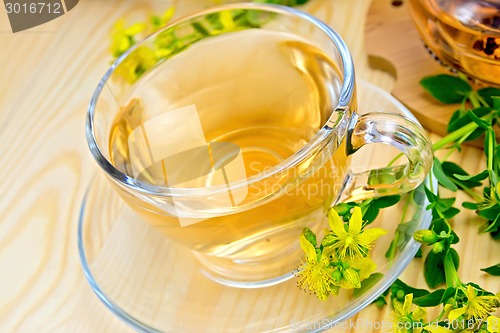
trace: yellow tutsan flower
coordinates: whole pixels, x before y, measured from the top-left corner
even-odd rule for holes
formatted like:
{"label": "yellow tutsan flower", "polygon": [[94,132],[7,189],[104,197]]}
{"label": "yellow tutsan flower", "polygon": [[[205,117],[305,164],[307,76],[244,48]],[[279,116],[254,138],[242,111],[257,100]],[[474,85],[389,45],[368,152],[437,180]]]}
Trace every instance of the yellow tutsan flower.
{"label": "yellow tutsan flower", "polygon": [[154,51],[146,46],[141,46],[128,55],[128,57],[123,60],[123,62],[118,65],[116,69],[116,73],[130,83],[134,83],[142,74],[152,67],[157,63],[157,59]]}
{"label": "yellow tutsan flower", "polygon": [[220,12],[219,17],[221,23],[224,28],[224,31],[230,31],[234,30],[236,26],[234,21],[233,19],[232,12],[228,10],[226,10]]}
{"label": "yellow tutsan flower", "polygon": [[374,261],[368,256],[368,257],[360,259],[354,261],[350,260],[347,260],[351,267],[355,269],[359,272],[359,277],[361,281],[362,281],[369,277],[376,269],[376,265]]}
{"label": "yellow tutsan flower", "polygon": [[143,23],[136,23],[126,28],[124,20],[120,20],[115,23],[112,34],[112,38],[111,51],[114,57],[118,57],[124,53],[132,46],[135,44],[135,36],[146,29],[146,25]]}
{"label": "yellow tutsan flower", "polygon": [[495,308],[499,306],[498,300],[496,296],[478,296],[476,289],[469,284],[465,293],[467,298],[467,302],[461,307],[453,310],[449,312],[448,319],[452,322],[456,320],[463,315],[468,319],[479,320],[483,320],[487,318]]}
{"label": "yellow tutsan flower", "polygon": [[319,299],[326,300],[331,293],[338,294],[339,287],[335,285],[332,275],[334,269],[328,265],[330,265],[328,249],[324,249],[321,253],[317,254],[315,248],[306,238],[303,233],[300,237],[300,244],[305,254],[306,261],[299,268],[297,284],[301,289],[315,293]]}
{"label": "yellow tutsan flower", "polygon": [[160,16],[155,15],[151,17],[151,26],[152,32],[154,32],[167,25],[175,14],[175,7],[171,6]]}
{"label": "yellow tutsan flower", "polygon": [[423,324],[422,324],[425,320],[427,314],[425,310],[421,307],[417,307],[413,311],[412,308],[413,294],[409,294],[405,296],[404,304],[394,299],[393,306],[394,309],[391,316],[392,317],[393,325],[392,331],[396,333],[419,332],[423,331]]}
{"label": "yellow tutsan flower", "polygon": [[349,222],[347,231],[345,230],[344,223],[334,209],[329,209],[329,223],[331,230],[331,232],[325,236],[322,242],[323,246],[330,246],[337,252],[337,256],[342,260],[346,258],[348,259],[355,260],[366,258],[375,241],[387,232],[380,228],[374,228],[363,230],[362,212],[360,207],[355,207]]}
{"label": "yellow tutsan flower", "polygon": [[[149,24],[143,23],[136,23],[126,27],[123,19],[116,22],[113,29],[112,34],[111,52],[115,58],[119,57],[136,44],[136,41],[148,34],[155,32],[167,24],[171,19],[175,12],[174,7],[170,7],[162,16],[152,16]],[[116,73],[130,83],[134,83],[143,73],[155,65],[161,59],[171,54],[173,50],[162,48],[160,44],[148,47],[144,45],[133,51],[117,68]],[[160,38],[158,37],[154,40],[158,41]]]}

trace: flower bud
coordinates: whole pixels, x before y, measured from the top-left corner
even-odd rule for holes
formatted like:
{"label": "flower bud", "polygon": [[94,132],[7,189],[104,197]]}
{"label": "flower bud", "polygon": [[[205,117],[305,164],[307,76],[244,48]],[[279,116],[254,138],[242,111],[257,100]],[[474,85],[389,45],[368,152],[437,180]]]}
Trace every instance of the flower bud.
{"label": "flower bud", "polygon": [[328,247],[333,245],[338,242],[338,239],[331,233],[329,233],[324,236],[324,237],[321,244],[325,247]]}
{"label": "flower bud", "polygon": [[380,297],[376,299],[374,303],[375,303],[378,309],[382,309],[386,304],[387,306],[387,303],[384,297]]}
{"label": "flower bud", "polygon": [[314,232],[313,232],[308,228],[304,228],[303,232],[304,236],[308,242],[312,244],[315,247],[317,244],[316,236]]}
{"label": "flower bud", "polygon": [[399,289],[396,294],[396,298],[400,301],[402,301],[403,300],[405,296],[405,292],[401,289]]}
{"label": "flower bud", "polygon": [[342,216],[346,215],[350,212],[351,208],[352,207],[348,204],[344,203],[340,203],[333,207],[338,214],[338,215]]}
{"label": "flower bud", "polygon": [[347,268],[349,269],[345,269],[343,273],[344,278],[348,283],[350,287],[355,288],[360,288],[361,286],[361,284],[359,274],[357,271],[352,268]]}
{"label": "flower bud", "polygon": [[438,242],[433,245],[433,247],[432,252],[436,254],[442,252],[444,249],[444,244],[442,242]]}
{"label": "flower bud", "polygon": [[423,244],[432,244],[438,241],[439,239],[438,235],[433,232],[433,231],[424,229],[426,230],[419,230],[415,232],[413,236],[415,240],[416,241]]}
{"label": "flower bud", "polygon": [[337,269],[333,271],[332,276],[333,280],[335,283],[339,283],[341,281],[342,277],[342,276],[341,272]]}

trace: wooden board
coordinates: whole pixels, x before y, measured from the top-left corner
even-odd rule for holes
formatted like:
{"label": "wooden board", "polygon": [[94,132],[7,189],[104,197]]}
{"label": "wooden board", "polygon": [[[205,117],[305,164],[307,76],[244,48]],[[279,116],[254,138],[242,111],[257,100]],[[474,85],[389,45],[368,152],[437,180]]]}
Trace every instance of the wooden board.
{"label": "wooden board", "polygon": [[425,76],[450,72],[436,61],[426,50],[410,15],[408,1],[404,1],[402,5],[394,6],[390,0],[373,0],[369,10],[365,29],[366,47],[371,67],[389,72],[396,78],[396,83],[391,93],[411,110],[424,127],[433,132],[445,136],[448,121],[452,113],[457,109],[457,105],[444,105],[436,101],[419,85],[419,81]]}

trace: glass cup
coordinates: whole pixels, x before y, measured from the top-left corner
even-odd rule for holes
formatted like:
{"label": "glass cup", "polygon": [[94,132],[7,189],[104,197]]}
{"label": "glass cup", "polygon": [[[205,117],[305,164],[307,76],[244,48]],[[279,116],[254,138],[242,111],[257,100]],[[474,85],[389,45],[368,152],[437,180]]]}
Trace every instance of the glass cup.
{"label": "glass cup", "polygon": [[[206,275],[223,284],[246,288],[253,288],[272,285],[290,278],[302,257],[298,239],[305,226],[320,233],[326,225],[326,210],[341,200],[361,200],[386,195],[401,194],[416,188],[426,177],[432,164],[432,151],[421,127],[403,116],[387,113],[357,114],[354,67],[347,47],[337,33],[318,19],[301,11],[284,6],[257,4],[233,4],[214,8],[179,19],[135,46],[117,60],[103,77],[94,94],[88,110],[86,133],[91,152],[112,185],[128,205],[149,224],[167,237],[193,250]],[[400,150],[408,159],[404,164],[377,169],[351,165],[351,155],[364,146],[373,143],[388,144]]]}
{"label": "glass cup", "polygon": [[456,71],[462,72],[482,85],[491,85],[500,86],[500,0],[410,0],[409,2],[412,18],[423,40],[428,48],[441,63]]}

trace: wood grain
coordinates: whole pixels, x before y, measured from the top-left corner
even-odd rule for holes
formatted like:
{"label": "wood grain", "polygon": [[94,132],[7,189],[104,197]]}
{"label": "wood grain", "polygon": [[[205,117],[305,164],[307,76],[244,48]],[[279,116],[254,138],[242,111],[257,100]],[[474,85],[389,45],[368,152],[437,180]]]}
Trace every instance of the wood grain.
{"label": "wood grain", "polygon": [[[113,316],[90,290],[81,270],[77,249],[76,228],[81,201],[86,187],[97,168],[87,149],[84,133],[85,112],[92,92],[109,64],[109,33],[113,22],[122,17],[139,18],[160,5],[155,1],[118,1],[82,0],[72,11],[43,27],[17,34],[9,33],[4,9],[0,9],[0,59],[2,66],[0,80],[0,258],[0,332],[132,332],[129,328]],[[392,87],[393,79],[385,73],[369,69],[367,61],[363,36],[365,19],[370,3],[364,0],[312,0],[305,8],[330,24],[346,39],[357,65],[358,75],[388,90]],[[498,282],[477,270],[498,261],[498,244],[489,240],[487,236],[477,234],[477,226],[481,223],[470,215],[463,215],[455,220],[456,230],[463,237],[457,249],[463,254],[460,273],[464,281],[472,280],[491,289],[498,288]],[[477,148],[468,148],[453,158],[472,173],[485,165]],[[410,284],[424,286],[420,262],[416,259],[402,276]],[[355,317],[369,320],[388,320],[389,311],[368,307]],[[181,3],[186,11],[201,4],[193,0]],[[371,332],[366,329],[353,329],[349,332]],[[458,194],[458,204],[466,198]],[[257,317],[249,317],[248,321],[256,321]]]}

